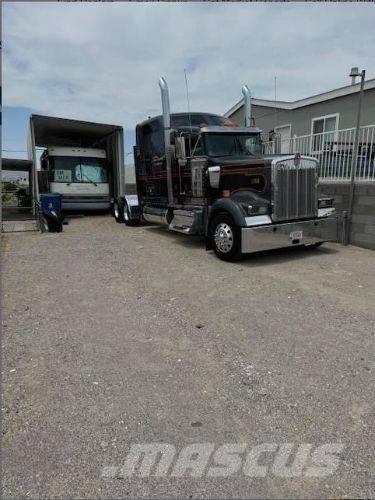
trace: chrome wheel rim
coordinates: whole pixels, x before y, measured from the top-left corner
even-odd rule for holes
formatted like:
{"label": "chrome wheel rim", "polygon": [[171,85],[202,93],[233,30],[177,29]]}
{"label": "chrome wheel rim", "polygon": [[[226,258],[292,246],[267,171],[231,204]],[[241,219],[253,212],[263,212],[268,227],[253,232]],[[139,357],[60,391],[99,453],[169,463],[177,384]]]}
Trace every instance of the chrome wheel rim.
{"label": "chrome wheel rim", "polygon": [[217,225],[215,230],[214,237],[215,244],[218,250],[223,253],[229,253],[233,247],[234,241],[233,232],[230,226],[227,223],[223,222]]}
{"label": "chrome wheel rim", "polygon": [[114,214],[116,219],[120,218],[119,217],[119,212],[117,202],[114,206]]}

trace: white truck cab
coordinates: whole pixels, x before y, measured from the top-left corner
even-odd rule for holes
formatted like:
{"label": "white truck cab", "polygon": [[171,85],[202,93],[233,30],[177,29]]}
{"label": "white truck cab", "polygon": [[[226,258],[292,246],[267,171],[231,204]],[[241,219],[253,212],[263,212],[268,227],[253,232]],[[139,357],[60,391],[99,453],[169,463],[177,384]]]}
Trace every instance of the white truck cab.
{"label": "white truck cab", "polygon": [[107,155],[104,149],[68,147],[48,147],[41,156],[41,167],[42,171],[48,171],[49,192],[54,193],[58,193],[62,195],[62,210],[107,210],[110,206],[109,173]]}

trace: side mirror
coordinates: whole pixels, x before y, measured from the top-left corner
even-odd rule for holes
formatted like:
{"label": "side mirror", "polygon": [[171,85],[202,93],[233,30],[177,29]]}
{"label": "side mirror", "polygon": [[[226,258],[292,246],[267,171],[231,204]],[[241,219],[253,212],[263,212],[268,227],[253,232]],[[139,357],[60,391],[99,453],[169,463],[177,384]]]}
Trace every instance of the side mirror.
{"label": "side mirror", "polygon": [[210,166],[209,168],[208,166],[208,171],[210,186],[215,189],[219,189],[220,175],[220,166]]}
{"label": "side mirror", "polygon": [[187,160],[186,155],[185,141],[184,137],[175,137],[175,144],[176,156],[179,161],[180,165],[182,166],[186,165]]}

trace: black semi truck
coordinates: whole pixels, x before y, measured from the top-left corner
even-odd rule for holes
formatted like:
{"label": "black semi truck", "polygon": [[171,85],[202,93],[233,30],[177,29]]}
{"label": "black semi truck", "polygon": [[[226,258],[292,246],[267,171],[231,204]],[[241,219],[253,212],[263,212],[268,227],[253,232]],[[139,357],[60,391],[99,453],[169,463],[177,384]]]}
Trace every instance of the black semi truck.
{"label": "black semi truck", "polygon": [[247,86],[243,87],[246,115],[244,127],[238,127],[225,117],[206,113],[182,113],[170,114],[168,86],[162,77],[159,82],[161,91],[163,115],[145,121],[136,126],[136,145],[134,149],[137,194],[121,196],[115,200],[113,210],[117,222],[135,226],[142,220],[166,226],[171,230],[189,235],[200,235],[205,237],[207,250],[213,249],[219,258],[230,261],[238,259],[243,254],[284,247],[305,245],[314,248],[329,240],[337,240],[337,220],[332,198],[318,197],[318,163],[316,159],[301,155],[287,156],[263,156],[262,151],[261,130],[251,125],[251,108],[250,93]]}

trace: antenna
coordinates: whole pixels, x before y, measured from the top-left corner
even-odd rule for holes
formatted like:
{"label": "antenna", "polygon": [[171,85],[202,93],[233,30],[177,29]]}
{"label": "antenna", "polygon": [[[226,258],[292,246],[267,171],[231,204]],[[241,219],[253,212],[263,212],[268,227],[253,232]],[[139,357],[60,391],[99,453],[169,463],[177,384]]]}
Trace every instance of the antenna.
{"label": "antenna", "polygon": [[187,76],[186,69],[184,69],[185,81],[186,87],[187,105],[189,115],[189,119],[190,129],[192,132],[192,124],[191,119],[190,106],[189,93]]}
{"label": "antenna", "polygon": [[277,125],[277,79],[275,74],[274,81],[274,96],[275,114],[275,119],[274,130]]}

